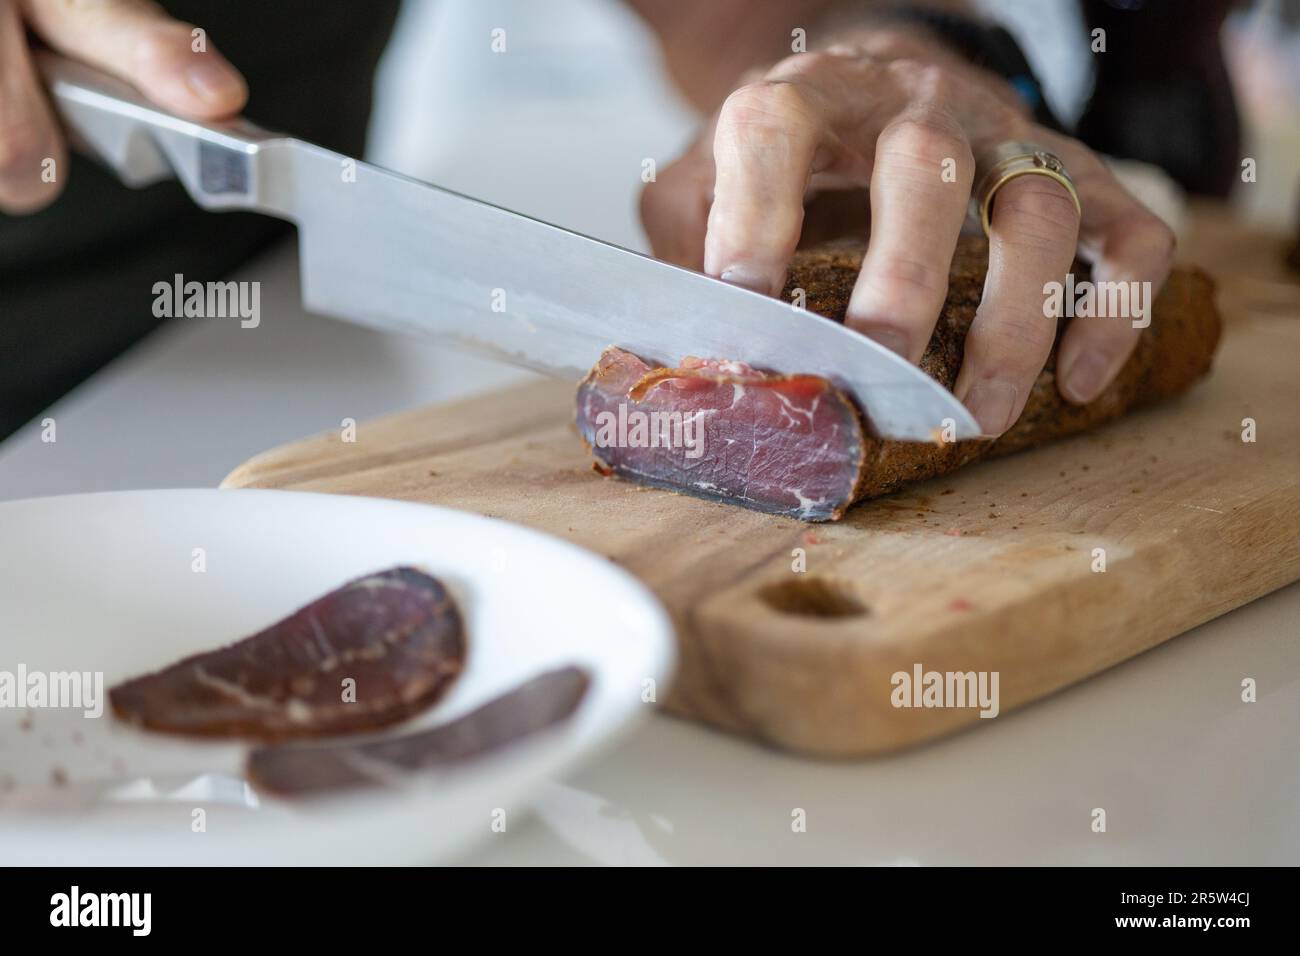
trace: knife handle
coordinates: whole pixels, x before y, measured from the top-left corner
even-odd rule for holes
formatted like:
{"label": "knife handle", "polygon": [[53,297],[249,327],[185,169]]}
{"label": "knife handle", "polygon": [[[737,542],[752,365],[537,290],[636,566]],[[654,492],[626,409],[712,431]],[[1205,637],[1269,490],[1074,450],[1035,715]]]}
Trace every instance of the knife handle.
{"label": "knife handle", "polygon": [[88,65],[42,49],[36,53],[37,65],[71,142],[77,149],[105,163],[127,186],[138,188],[171,178],[179,179],[198,205],[210,209],[247,209],[292,219],[292,167],[285,155],[296,141],[261,129],[241,119],[209,123],[182,118],[154,105],[127,83]]}

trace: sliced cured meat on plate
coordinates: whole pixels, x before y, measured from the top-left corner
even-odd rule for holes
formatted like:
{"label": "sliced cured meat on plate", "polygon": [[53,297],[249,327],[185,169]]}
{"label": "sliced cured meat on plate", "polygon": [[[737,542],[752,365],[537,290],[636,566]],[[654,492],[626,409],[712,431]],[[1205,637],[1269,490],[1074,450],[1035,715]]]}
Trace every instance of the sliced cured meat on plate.
{"label": "sliced cured meat on plate", "polygon": [[[101,694],[75,708],[0,709],[0,842],[7,863],[47,865],[424,864],[447,860],[492,833],[483,823],[484,806],[512,808],[512,826],[543,782],[560,778],[654,711],[641,698],[646,680],[668,692],[676,648],[668,615],[645,587],[603,556],[521,526],[447,508],[356,496],[277,491],[189,489],[80,495],[0,503],[0,617],[6,629],[0,670],[102,675]],[[352,649],[356,669],[384,646],[383,661],[402,663],[392,684],[371,685],[358,668],[355,706],[364,708],[377,688],[403,688],[364,721],[417,707],[403,720],[326,738],[278,735],[264,746],[289,750],[394,742],[404,785],[333,788],[318,800],[277,799],[295,784],[273,790],[250,786],[248,739],[190,734],[190,726],[227,727],[249,720],[249,707],[195,678],[192,664],[205,658],[221,681],[274,702],[276,732],[286,727],[290,700],[300,696],[315,726],[351,729],[356,715],[335,713],[342,676],[305,613],[312,608],[332,650]],[[149,732],[112,717],[106,691],[121,686],[120,702],[156,722],[186,721],[186,734]],[[159,711],[140,694],[161,689],[183,707]],[[256,638],[269,630],[285,639],[282,658]],[[209,838],[190,834],[194,809],[205,810]],[[311,693],[286,675],[325,675]],[[519,708],[512,691],[541,688]],[[196,547],[207,553],[203,574],[191,562]]]}
{"label": "sliced cured meat on plate", "polygon": [[116,717],[152,730],[203,736],[232,736],[271,740],[350,733],[387,726],[419,712],[439,699],[464,666],[466,639],[460,614],[442,582],[418,569],[401,567],[356,578],[254,635],[226,647],[189,657],[160,671],[119,684],[109,692]]}

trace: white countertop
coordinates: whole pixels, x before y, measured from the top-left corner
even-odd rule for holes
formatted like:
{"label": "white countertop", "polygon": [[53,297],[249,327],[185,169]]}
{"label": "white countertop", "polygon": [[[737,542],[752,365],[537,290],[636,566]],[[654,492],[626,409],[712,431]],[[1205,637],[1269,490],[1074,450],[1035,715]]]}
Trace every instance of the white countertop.
{"label": "white countertop", "polygon": [[[896,757],[836,765],[790,757],[665,716],[654,716],[607,756],[544,791],[533,816],[496,835],[468,863],[1262,864],[1300,864],[1300,585],[1292,585],[1067,691],[953,737]],[[522,373],[415,342],[304,315],[297,304],[295,254],[286,247],[247,267],[241,277],[262,281],[262,324],[243,331],[234,319],[179,320],[75,390],[49,412],[58,422],[58,443],[42,444],[35,424],[0,444],[0,499],[96,490],[216,485],[238,463],[264,449],[358,419],[483,390],[524,377]],[[643,156],[669,161],[692,119],[637,78],[648,70],[615,73],[632,56],[649,57],[636,37],[615,48],[604,35],[634,32],[614,5],[564,0],[576,28],[532,35],[518,5],[510,9],[511,44],[524,55],[490,61],[464,32],[483,37],[502,4],[412,7],[386,71],[423,90],[410,100],[381,99],[379,159],[404,171],[625,245],[637,245],[634,198]],[[473,75],[477,99],[467,100],[430,70],[455,58],[457,76]],[[1240,682],[1247,675],[1258,680],[1259,702],[1241,703]],[[557,103],[530,98],[545,86],[574,94]],[[1094,807],[1107,809],[1107,833],[1090,832]],[[807,833],[791,832],[793,809],[807,811]],[[438,16],[440,42],[416,44]],[[519,108],[508,123],[489,119],[506,107]],[[570,139],[575,123],[589,134],[580,144]]]}
{"label": "white countertop", "polygon": [[[566,780],[548,783],[533,818],[515,823],[467,863],[990,863],[1300,864],[1300,585],[1292,585],[1063,693],[901,756],[851,763],[824,763],[787,756],[662,715],[653,717],[611,753]],[[95,490],[215,485],[240,461],[266,448],[355,419],[492,387],[525,374],[429,346],[306,315],[296,306],[296,256],[286,247],[244,270],[262,281],[263,320],[259,329],[242,330],[236,320],[194,319],[177,322],[81,386],[48,413],[58,422],[58,442],[45,445],[32,425],[0,445],[0,499]],[[1240,702],[1240,681],[1249,675],[1258,681],[1258,703]],[[1092,808],[1107,810],[1108,832],[1090,832]],[[807,811],[807,833],[791,832],[792,809]]]}

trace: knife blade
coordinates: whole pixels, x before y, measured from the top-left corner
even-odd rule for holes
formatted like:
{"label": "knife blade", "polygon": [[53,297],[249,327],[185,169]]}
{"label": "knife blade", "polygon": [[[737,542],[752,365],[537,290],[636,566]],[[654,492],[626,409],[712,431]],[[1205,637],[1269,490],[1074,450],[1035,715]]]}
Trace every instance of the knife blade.
{"label": "knife blade", "polygon": [[211,210],[252,210],[291,221],[298,227],[304,307],[312,311],[377,328],[433,336],[523,367],[577,381],[611,343],[669,367],[686,355],[736,359],[761,368],[823,375],[854,396],[877,436],[899,440],[932,441],[944,429],[957,441],[981,436],[979,425],[954,395],[911,363],[859,333],[794,306],[637,253],[236,120],[212,124],[182,119],[152,104],[129,85],[84,64],[42,50],[37,61],[55,105],[75,145],[106,163],[129,186],[140,187],[175,176],[198,205]]}

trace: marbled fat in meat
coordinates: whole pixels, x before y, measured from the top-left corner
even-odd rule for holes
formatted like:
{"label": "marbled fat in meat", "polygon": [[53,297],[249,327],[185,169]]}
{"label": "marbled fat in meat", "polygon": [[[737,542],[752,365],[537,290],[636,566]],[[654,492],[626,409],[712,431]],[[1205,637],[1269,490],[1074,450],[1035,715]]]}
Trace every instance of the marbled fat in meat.
{"label": "marbled fat in meat", "polygon": [[580,386],[577,401],[577,424],[600,469],[642,483],[809,520],[837,519],[851,502],[863,458],[865,438],[859,414],[848,398],[826,379],[815,375],[782,375],[763,372],[736,361],[685,358],[677,369],[654,368],[632,353],[611,346]]}

